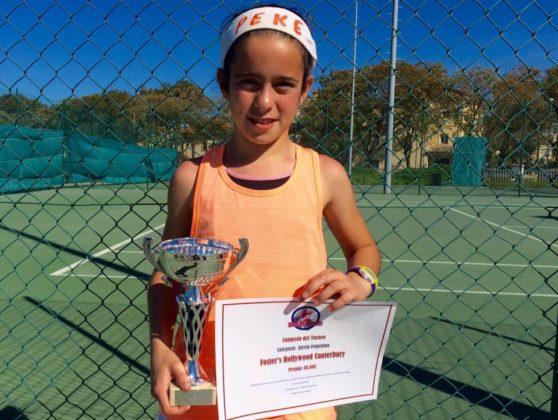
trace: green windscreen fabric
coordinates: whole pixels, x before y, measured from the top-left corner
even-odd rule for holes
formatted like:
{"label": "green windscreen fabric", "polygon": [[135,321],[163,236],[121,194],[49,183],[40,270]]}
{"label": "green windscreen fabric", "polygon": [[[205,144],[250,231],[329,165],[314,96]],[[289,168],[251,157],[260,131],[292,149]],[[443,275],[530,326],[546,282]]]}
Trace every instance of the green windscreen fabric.
{"label": "green windscreen fabric", "polygon": [[156,148],[142,147],[134,144],[118,142],[114,140],[85,136],[79,133],[75,133],[68,137],[68,146],[70,166],[70,181],[75,182],[85,182],[93,180],[101,180],[107,184],[126,183],[139,183],[149,181],[169,181],[176,166],[178,155],[176,150],[169,148]]}
{"label": "green windscreen fabric", "polygon": [[453,151],[451,177],[452,175],[452,183],[457,186],[480,186],[482,181],[482,172],[485,165],[487,150],[487,146],[488,142],[486,138],[466,136],[456,138]]}
{"label": "green windscreen fabric", "polygon": [[144,182],[149,179],[147,168],[144,163],[147,153],[141,147],[130,144],[124,144],[113,140],[90,137],[77,133],[71,135],[68,140],[68,147],[70,158],[70,181],[75,182],[86,182],[92,180],[101,180],[110,184],[132,182],[130,183]]}
{"label": "green windscreen fabric", "polygon": [[34,129],[26,127],[20,127],[13,125],[2,125],[0,129],[0,193],[6,193],[59,186],[64,183],[64,137],[62,131],[41,129]]}
{"label": "green windscreen fabric", "polygon": [[61,186],[67,183],[79,183],[100,181],[109,184],[135,183],[169,181],[178,162],[178,152],[170,148],[154,148],[124,143],[113,140],[87,136],[80,133],[74,133],[66,137],[62,131],[36,129],[3,124],[0,128],[0,193],[8,193]]}
{"label": "green windscreen fabric", "polygon": [[161,180],[165,181],[169,181],[176,168],[178,158],[178,154],[174,149],[166,148],[153,148],[148,151],[148,155],[147,162],[151,181]]}

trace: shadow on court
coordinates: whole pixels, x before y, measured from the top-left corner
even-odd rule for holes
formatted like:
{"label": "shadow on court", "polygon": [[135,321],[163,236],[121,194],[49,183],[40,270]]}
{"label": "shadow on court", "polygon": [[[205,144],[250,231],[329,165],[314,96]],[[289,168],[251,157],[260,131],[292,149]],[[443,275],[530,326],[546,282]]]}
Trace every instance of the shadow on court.
{"label": "shadow on court", "polygon": [[[98,336],[87,331],[75,323],[66,318],[58,312],[54,311],[44,304],[33,298],[26,296],[24,299],[54,319],[61,322],[75,331],[81,334],[104,349],[108,351],[116,357],[145,375],[145,376],[149,376],[150,372],[149,368],[141,364],[113,346],[110,345]],[[0,419],[5,418],[0,415]]]}
{"label": "shadow on court", "polygon": [[70,248],[66,245],[62,245],[52,241],[22,231],[11,229],[4,225],[0,225],[0,229],[2,229],[18,236],[33,240],[38,243],[44,244],[56,249],[63,251],[82,259],[88,260],[96,265],[101,265],[112,269],[123,274],[132,276],[144,281],[148,281],[150,278],[150,274],[136,270],[130,267],[120,263],[97,257],[93,257],[82,251]]}
{"label": "shadow on court", "polygon": [[522,418],[545,419],[550,419],[550,413],[523,403],[512,400],[504,396],[476,387],[467,384],[463,382],[451,379],[445,377],[397,360],[384,356],[383,369],[391,372],[403,377],[406,377],[416,382],[445,393],[451,396],[460,398],[474,405],[480,406],[501,414],[505,414],[516,419]]}
{"label": "shadow on court", "polygon": [[[496,336],[492,331],[468,326],[464,324],[453,322],[446,319],[435,317],[430,317],[431,319],[457,327],[462,329],[466,329],[482,333],[489,335]],[[543,346],[543,345],[519,339],[509,336],[501,334],[497,334],[497,337],[503,339],[507,340],[511,342],[524,344],[528,346],[534,347],[540,350],[545,350],[550,352],[554,352],[553,348]]]}
{"label": "shadow on court", "polygon": [[23,413],[23,411],[16,407],[11,406],[7,406],[0,409],[0,419],[7,420],[26,420],[30,419]]}
{"label": "shadow on court", "polygon": [[[455,380],[397,360],[386,356],[383,362],[383,369],[402,377],[408,378],[418,383],[445,393],[451,396],[458,397],[474,405],[481,406],[497,413],[506,414],[514,418],[528,418],[545,419],[550,418],[550,414],[540,409],[510,399],[504,396]],[[145,375],[149,376],[149,368],[139,363],[95,335],[85,330],[76,324],[37,300],[30,297],[23,298],[53,318],[71,328],[110,352],[121,360]]]}

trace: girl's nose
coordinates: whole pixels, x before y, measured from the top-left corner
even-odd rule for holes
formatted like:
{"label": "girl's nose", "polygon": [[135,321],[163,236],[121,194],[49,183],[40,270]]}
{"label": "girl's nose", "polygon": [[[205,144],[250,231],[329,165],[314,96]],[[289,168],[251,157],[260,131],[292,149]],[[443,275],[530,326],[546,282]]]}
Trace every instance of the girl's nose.
{"label": "girl's nose", "polygon": [[254,107],[261,112],[265,112],[270,109],[271,105],[271,95],[272,97],[271,87],[267,85],[263,85],[257,93],[256,97],[254,99]]}

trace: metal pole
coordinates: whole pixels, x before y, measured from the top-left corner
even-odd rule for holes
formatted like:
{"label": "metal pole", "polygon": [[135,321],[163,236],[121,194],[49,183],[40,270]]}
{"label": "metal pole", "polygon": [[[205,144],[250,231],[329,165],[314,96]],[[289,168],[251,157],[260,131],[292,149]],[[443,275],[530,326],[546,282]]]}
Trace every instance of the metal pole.
{"label": "metal pole", "polygon": [[553,380],[551,400],[551,418],[557,418],[558,414],[558,320],[557,318],[555,328],[556,326],[555,345],[554,360],[552,368],[553,372]]}
{"label": "metal pole", "polygon": [[419,169],[419,176],[418,191],[418,195],[422,194],[421,193],[422,181],[422,171],[423,167],[422,164],[423,156],[423,152],[425,136],[425,118],[426,106],[423,102],[421,113],[421,133],[420,146]]}
{"label": "metal pole", "polygon": [[324,128],[325,150],[326,154],[329,154],[328,137],[329,139],[329,100],[326,100],[325,107],[325,112],[324,117],[325,119]]}
{"label": "metal pole", "polygon": [[353,51],[352,79],[351,94],[351,104],[350,121],[349,144],[348,169],[348,174],[350,178],[352,176],[353,146],[354,124],[355,102],[355,90],[356,68],[356,55],[357,49],[358,27],[358,0],[355,0],[354,32]]}
{"label": "metal pole", "polygon": [[15,125],[17,126],[19,122],[19,93],[18,89],[16,89],[15,96],[15,108],[16,114]]}
{"label": "metal pole", "polygon": [[[556,138],[554,136],[554,126],[553,122],[554,118],[554,115],[551,111],[550,116],[550,123],[548,143],[547,149],[547,153],[546,166],[548,168],[549,161],[551,160],[554,154],[554,161],[556,162],[558,157],[555,149],[554,144],[558,138],[558,134]],[[549,98],[551,110],[555,110],[558,116],[558,108],[554,108],[554,97]]]}
{"label": "metal pole", "polygon": [[[545,162],[545,168],[548,168],[549,161],[552,156],[548,153],[549,149],[552,150],[553,136],[552,122],[554,114],[554,98],[548,98],[548,139],[545,153],[546,157]],[[539,153],[537,150],[537,160],[539,157]],[[540,139],[537,144],[540,145]]]}
{"label": "metal pole", "polygon": [[526,102],[524,99],[522,102],[522,130],[521,134],[520,153],[519,171],[518,196],[521,196],[521,189],[523,184],[524,168],[524,164],[523,159],[525,144],[525,121],[526,117],[525,113],[526,107]]}
{"label": "metal pole", "polygon": [[393,0],[392,25],[391,47],[390,58],[389,81],[388,116],[386,138],[385,169],[384,184],[384,194],[391,194],[392,157],[393,155],[393,134],[394,112],[395,90],[395,78],[397,47],[398,25],[398,0]]}

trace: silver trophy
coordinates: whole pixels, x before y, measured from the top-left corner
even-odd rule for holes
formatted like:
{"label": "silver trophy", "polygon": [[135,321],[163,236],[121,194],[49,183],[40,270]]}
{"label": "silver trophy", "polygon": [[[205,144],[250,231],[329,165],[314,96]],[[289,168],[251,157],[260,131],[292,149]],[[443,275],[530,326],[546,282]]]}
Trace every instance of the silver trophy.
{"label": "silver trophy", "polygon": [[162,272],[165,283],[170,286],[169,279],[178,282],[181,286],[181,292],[177,297],[179,311],[178,316],[183,328],[186,353],[187,370],[192,386],[191,391],[186,392],[171,383],[170,396],[170,405],[201,405],[216,404],[216,389],[208,379],[199,363],[199,357],[204,328],[211,301],[211,293],[224,283],[228,279],[227,275],[244,259],[248,250],[248,240],[243,238],[239,239],[240,248],[235,248],[232,244],[219,240],[184,237],[164,241],[152,249],[152,238],[144,238],[143,250],[148,260],[158,271]]}

